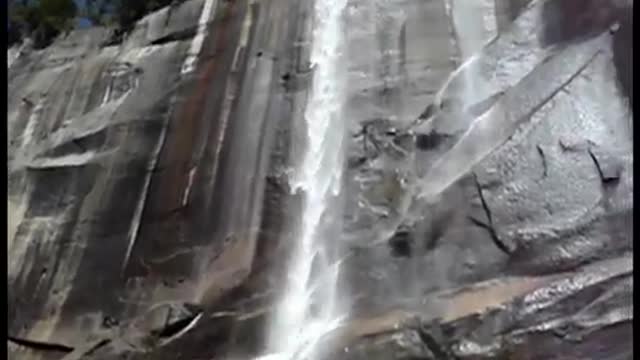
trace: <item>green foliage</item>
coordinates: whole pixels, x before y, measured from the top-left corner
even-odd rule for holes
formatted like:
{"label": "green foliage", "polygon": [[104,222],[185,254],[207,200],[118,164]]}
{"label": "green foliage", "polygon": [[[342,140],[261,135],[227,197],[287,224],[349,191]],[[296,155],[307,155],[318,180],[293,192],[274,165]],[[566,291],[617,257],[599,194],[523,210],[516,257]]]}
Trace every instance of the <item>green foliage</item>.
{"label": "green foliage", "polygon": [[77,16],[90,20],[92,24],[114,26],[122,32],[126,32],[131,29],[135,22],[147,14],[182,0],[86,0],[84,8],[78,9],[74,0],[9,0],[8,4],[9,8],[9,44],[19,41],[26,36],[32,38],[36,47],[41,48],[47,46],[59,34],[72,28]]}
{"label": "green foliage", "polygon": [[86,0],[87,7],[84,16],[88,18],[95,24],[106,25],[114,25],[122,29],[128,29],[135,24],[135,22],[147,14],[175,2],[175,0]]}
{"label": "green foliage", "polygon": [[39,0],[39,11],[44,21],[56,29],[63,30],[69,30],[77,13],[77,8],[75,2],[72,0]]}
{"label": "green foliage", "polygon": [[117,24],[124,29],[130,28],[135,22],[149,13],[171,4],[174,0],[149,0],[141,1],[119,0],[113,0],[114,4],[114,16]]}
{"label": "green foliage", "polygon": [[15,1],[9,2],[9,14],[10,40],[27,36],[32,38],[36,47],[39,48],[47,46],[59,33],[70,30],[73,26],[73,22],[77,13],[77,8],[74,0],[39,0],[27,1]]}

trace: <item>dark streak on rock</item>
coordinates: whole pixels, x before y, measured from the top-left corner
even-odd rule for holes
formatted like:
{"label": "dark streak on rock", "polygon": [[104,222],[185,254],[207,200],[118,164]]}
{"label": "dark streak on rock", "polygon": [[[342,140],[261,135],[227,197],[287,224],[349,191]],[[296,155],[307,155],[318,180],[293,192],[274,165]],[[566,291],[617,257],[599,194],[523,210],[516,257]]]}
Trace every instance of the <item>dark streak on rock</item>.
{"label": "dark streak on rock", "polygon": [[34,340],[8,335],[7,340],[18,345],[41,351],[52,351],[63,352],[67,353],[71,352],[75,349],[70,346],[64,344]]}
{"label": "dark streak on rock", "polygon": [[[441,333],[440,329],[437,323],[433,325],[425,325],[417,327],[417,332],[421,340],[433,354],[435,360],[453,360],[453,358],[447,349],[441,345],[439,341],[435,338],[442,337],[437,335],[437,333]],[[432,334],[435,330],[436,334]]]}
{"label": "dark streak on rock", "polygon": [[433,131],[427,134],[417,134],[415,138],[416,146],[419,149],[424,150],[428,150],[433,149],[438,147],[447,141],[452,139],[454,137],[449,134],[440,133]]}
{"label": "dark streak on rock", "polygon": [[394,257],[406,257],[408,258],[412,256],[413,243],[414,241],[410,231],[407,229],[399,229],[389,240],[389,245],[391,248],[391,252]]}
{"label": "dark streak on rock", "polygon": [[159,45],[177,41],[189,40],[195,36],[197,31],[197,27],[190,27],[190,28],[179,31],[174,32],[167,35],[154,40],[149,45]]}
{"label": "dark streak on rock", "polygon": [[619,180],[623,169],[623,167],[620,161],[609,156],[599,154],[591,148],[588,151],[590,156],[595,164],[601,179],[602,183],[610,183]]}
{"label": "dark streak on rock", "polygon": [[70,353],[60,360],[80,360],[86,357],[84,356],[89,356],[93,355],[96,351],[104,347],[113,341],[109,338],[104,338],[92,343],[87,344],[85,348],[79,348]]}
{"label": "dark streak on rock", "polygon": [[22,99],[23,105],[24,103],[27,107],[32,108],[34,107],[34,105],[33,101],[32,101],[26,97],[23,97]]}
{"label": "dark streak on rock", "polygon": [[[197,309],[190,314],[174,314],[175,311],[173,309],[169,309],[167,313],[164,326],[160,329],[152,330],[152,334],[160,338],[168,338],[176,335],[179,333],[192,323],[199,314],[200,314],[201,310]],[[178,316],[177,320],[172,318]]]}
{"label": "dark streak on rock", "polygon": [[475,225],[484,229],[491,233],[493,233],[493,228],[485,222],[471,215],[470,215],[466,217],[469,220]]}
{"label": "dark streak on rock", "polygon": [[[474,180],[482,206],[487,216],[488,224],[484,224],[483,228],[487,229],[495,245],[503,252],[508,255],[512,253],[505,243],[500,240],[495,229],[493,222],[492,214],[490,209],[483,194],[481,185],[478,180],[477,176],[474,172],[473,176]],[[477,224],[476,219],[470,218]]]}
{"label": "dark streak on rock", "polygon": [[108,315],[103,317],[102,326],[102,327],[107,329],[111,328],[116,327],[119,325],[119,321],[113,317]]}
{"label": "dark streak on rock", "polygon": [[358,156],[356,157],[350,157],[348,160],[348,168],[351,169],[355,169],[360,167],[366,164],[367,160],[368,160],[366,156]]}
{"label": "dark streak on rock", "polygon": [[547,163],[545,154],[543,149],[541,145],[536,145],[537,150],[541,158],[542,162],[543,169],[543,173],[542,177],[543,179],[547,177],[548,175],[548,165]]}
{"label": "dark streak on rock", "polygon": [[73,139],[72,138],[71,143],[78,147],[81,151],[83,153],[85,153],[87,150],[78,139]]}
{"label": "dark streak on rock", "polygon": [[435,106],[433,104],[429,104],[422,113],[418,116],[418,120],[426,120],[430,118],[435,114],[436,110]]}

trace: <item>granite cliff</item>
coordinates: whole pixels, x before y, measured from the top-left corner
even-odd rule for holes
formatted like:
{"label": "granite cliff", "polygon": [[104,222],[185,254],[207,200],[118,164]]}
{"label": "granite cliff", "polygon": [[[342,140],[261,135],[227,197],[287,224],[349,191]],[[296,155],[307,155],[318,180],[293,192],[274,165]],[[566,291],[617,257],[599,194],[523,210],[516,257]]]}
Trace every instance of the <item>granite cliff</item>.
{"label": "granite cliff", "polygon": [[[633,283],[633,116],[632,1],[502,0],[475,2],[476,24],[465,24],[465,0],[349,0],[344,16],[348,52],[346,118],[349,133],[344,186],[345,211],[339,241],[345,252],[344,271],[353,316],[332,337],[331,359],[632,359]],[[295,238],[289,229],[299,212],[300,198],[291,192],[288,178],[304,144],[302,121],[313,68],[309,61],[314,3],[300,0],[188,0],[145,16],[125,38],[103,27],[72,31],[40,51],[25,44],[9,50],[8,87],[8,345],[10,359],[252,359],[263,352],[265,328],[286,269],[282,264]],[[469,95],[462,95],[470,79],[479,86]],[[479,30],[474,43],[469,42],[469,25]]]}

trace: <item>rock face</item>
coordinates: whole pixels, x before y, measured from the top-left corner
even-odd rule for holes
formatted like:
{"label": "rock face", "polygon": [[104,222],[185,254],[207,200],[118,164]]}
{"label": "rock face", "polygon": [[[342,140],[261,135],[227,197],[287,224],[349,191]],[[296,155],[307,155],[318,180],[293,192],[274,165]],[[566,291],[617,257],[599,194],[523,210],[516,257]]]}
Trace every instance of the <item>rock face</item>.
{"label": "rock face", "polygon": [[[278,249],[280,215],[275,210],[284,207],[283,190],[274,179],[282,177],[288,157],[290,124],[303,104],[304,90],[287,90],[281,80],[282,75],[307,72],[306,56],[307,4],[289,1],[264,2],[193,0],[146,16],[122,43],[114,43],[105,28],[74,32],[41,52],[23,52],[9,68],[9,271],[10,295],[9,332],[13,337],[60,344],[77,349],[99,339],[113,339],[153,305],[165,303],[196,303],[212,312],[253,306],[269,289],[267,279],[254,279],[268,264],[269,253]],[[56,356],[36,349],[10,346],[14,358]],[[207,343],[201,357],[227,350]],[[258,281],[251,294],[243,296],[242,287]],[[196,69],[188,71],[194,55],[198,57]],[[274,210],[263,216],[264,204]],[[127,350],[141,353],[145,346]],[[176,359],[175,354],[166,353],[167,358]]]}
{"label": "rock face", "polygon": [[[631,56],[619,46],[632,24],[615,9],[602,9],[559,1],[537,1],[526,7],[513,24],[449,77],[428,108],[403,132],[415,134],[415,148],[403,159],[412,165],[401,167],[392,150],[371,153],[369,166],[361,164],[353,178],[362,206],[353,208],[357,248],[350,281],[360,319],[345,331],[345,349],[333,358],[376,359],[520,358],[541,359],[588,358],[631,358],[632,291],[631,256],[633,249],[632,216],[633,212],[632,91],[621,79],[632,70],[615,60]],[[370,186],[380,186],[386,177],[404,179],[393,186],[395,203],[383,202],[385,192],[369,192]],[[470,94],[464,94],[469,78],[481,84]],[[395,126],[391,123],[378,122],[381,130]],[[373,166],[379,166],[374,182],[371,175]],[[616,15],[604,19],[601,10]],[[571,10],[576,19],[561,15]],[[391,135],[389,145],[399,138]],[[607,348],[594,344],[607,343]]]}
{"label": "rock face", "polygon": [[[352,136],[348,142],[343,243],[348,250],[343,273],[353,317],[337,332],[331,359],[624,359],[632,357],[633,230],[632,2],[484,0],[478,9],[490,23],[480,23],[487,44],[468,58],[461,21],[462,0],[350,0],[346,13],[349,87],[345,119]],[[148,15],[123,39],[115,39],[106,28],[74,31],[45,50],[11,49],[8,75],[8,205],[9,357],[19,359],[249,359],[262,352],[263,334],[292,239],[288,224],[299,212],[299,198],[289,193],[287,176],[303,145],[302,117],[312,68],[308,62],[313,13],[312,1],[232,1],[190,0]],[[479,85],[469,93],[469,78]]]}

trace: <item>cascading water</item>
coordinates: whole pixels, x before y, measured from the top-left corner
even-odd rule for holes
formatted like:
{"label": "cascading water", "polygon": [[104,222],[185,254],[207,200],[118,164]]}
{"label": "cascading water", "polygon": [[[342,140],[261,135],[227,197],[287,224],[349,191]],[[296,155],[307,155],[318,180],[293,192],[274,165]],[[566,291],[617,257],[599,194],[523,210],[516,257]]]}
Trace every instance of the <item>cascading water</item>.
{"label": "cascading water", "polygon": [[470,105],[479,100],[477,95],[486,92],[482,89],[483,83],[477,80],[478,77],[476,73],[479,69],[474,66],[469,66],[468,61],[492,38],[497,35],[497,25],[494,12],[489,10],[494,8],[494,0],[466,1],[468,0],[447,0],[448,11],[454,28],[463,67],[467,67],[467,71],[463,71],[464,77],[463,86],[461,90],[460,99],[465,107]]}
{"label": "cascading water", "polygon": [[[497,23],[493,0],[480,0],[476,1],[458,0],[446,0],[447,11],[452,23],[462,63],[457,70],[452,72],[436,96],[435,102],[437,107],[442,108],[443,101],[455,99],[457,103],[456,109],[449,109],[447,121],[448,130],[467,135],[466,142],[470,133],[482,138],[482,131],[492,131],[500,128],[477,121],[488,116],[497,117],[493,114],[478,116],[470,112],[470,108],[486,98],[491,92],[489,82],[481,74],[483,62],[478,60],[478,52],[492,39],[497,35]],[[468,171],[479,151],[464,151],[465,136],[458,135],[459,139],[451,149],[433,163],[420,183],[419,197],[425,199],[435,199],[461,176]],[[474,144],[483,142],[473,140]]]}
{"label": "cascading water", "polygon": [[306,150],[293,182],[293,189],[304,192],[304,201],[297,241],[288,266],[288,278],[276,312],[268,330],[267,345],[267,355],[261,358],[301,360],[314,358],[317,352],[316,345],[323,336],[337,328],[344,317],[337,302],[339,262],[329,240],[333,222],[342,216],[337,205],[341,186],[344,155],[343,142],[345,127],[342,119],[344,70],[341,60],[343,41],[342,16],[347,0],[315,0],[315,23],[312,42],[311,61],[314,72],[313,82],[304,116],[307,132]]}

